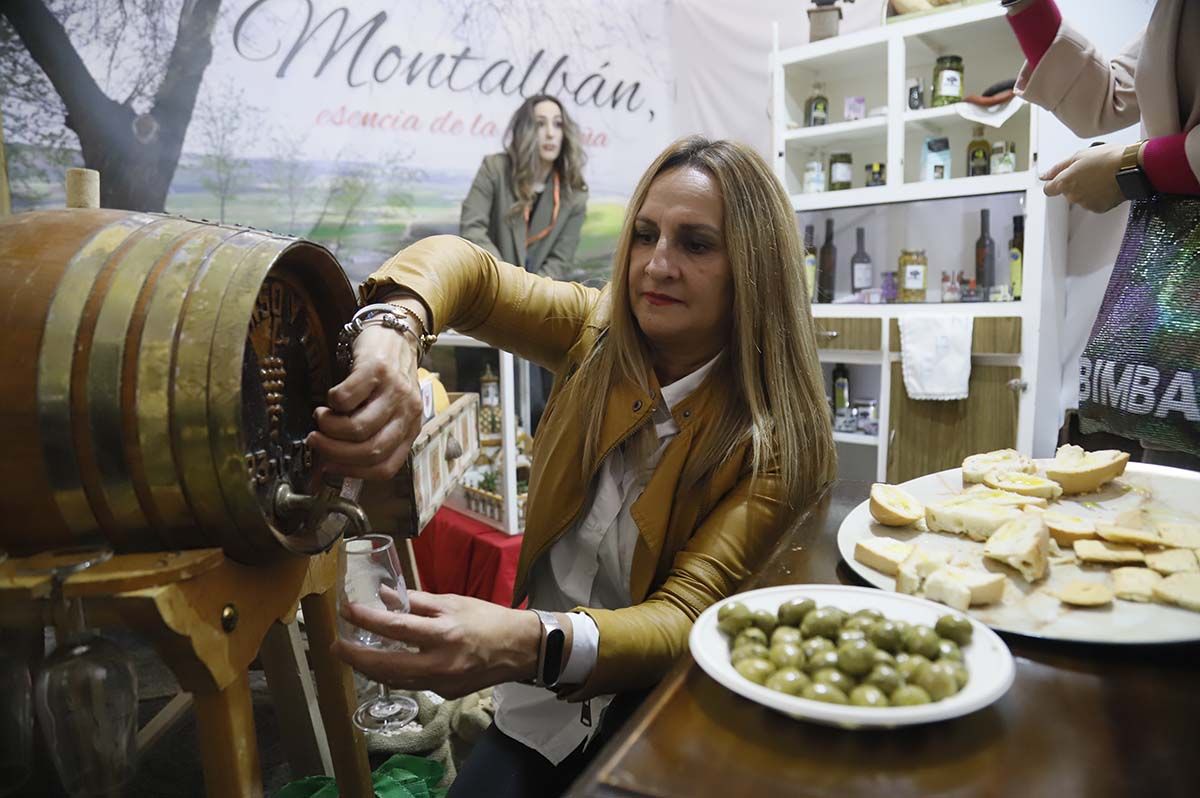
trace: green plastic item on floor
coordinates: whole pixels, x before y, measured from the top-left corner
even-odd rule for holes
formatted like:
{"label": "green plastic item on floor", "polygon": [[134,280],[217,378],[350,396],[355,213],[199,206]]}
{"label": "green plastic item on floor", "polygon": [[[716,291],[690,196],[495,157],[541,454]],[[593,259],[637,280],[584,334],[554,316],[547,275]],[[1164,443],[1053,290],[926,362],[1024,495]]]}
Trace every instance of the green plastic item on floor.
{"label": "green plastic item on floor", "polygon": [[[376,798],[443,798],[448,790],[435,788],[445,773],[440,763],[423,758],[404,754],[396,754],[383,763],[373,773],[373,784]],[[287,785],[275,794],[274,798],[338,798],[339,793],[335,779],[327,776],[313,776],[300,779]]]}

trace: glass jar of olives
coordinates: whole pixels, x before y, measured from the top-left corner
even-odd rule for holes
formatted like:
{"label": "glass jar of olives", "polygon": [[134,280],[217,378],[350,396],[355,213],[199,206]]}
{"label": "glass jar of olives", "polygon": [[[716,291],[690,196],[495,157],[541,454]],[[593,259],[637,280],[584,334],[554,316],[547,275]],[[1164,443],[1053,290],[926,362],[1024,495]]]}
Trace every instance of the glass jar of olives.
{"label": "glass jar of olives", "polygon": [[841,152],[832,152],[829,159],[829,167],[830,180],[829,191],[844,190],[851,188],[853,179],[853,161],[851,153]]}
{"label": "glass jar of olives", "polygon": [[932,90],[933,94],[932,107],[938,107],[960,102],[963,98],[963,83],[964,69],[962,57],[957,55],[944,55],[937,58],[935,65]]}

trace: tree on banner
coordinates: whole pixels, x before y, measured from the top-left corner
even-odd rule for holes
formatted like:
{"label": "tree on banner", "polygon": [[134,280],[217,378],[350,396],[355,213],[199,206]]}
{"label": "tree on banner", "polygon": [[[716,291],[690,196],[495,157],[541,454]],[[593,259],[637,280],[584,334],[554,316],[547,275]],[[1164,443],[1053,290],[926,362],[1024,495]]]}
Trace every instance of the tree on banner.
{"label": "tree on banner", "polygon": [[[126,4],[123,0],[60,0],[53,11],[41,0],[8,0],[0,5],[0,14],[10,25],[24,48],[3,48],[0,75],[22,75],[30,71],[19,60],[31,57],[57,93],[57,98],[37,93],[37,86],[30,80],[16,86],[30,88],[19,107],[24,113],[47,115],[47,102],[56,103],[53,109],[65,115],[65,125],[78,136],[85,166],[101,172],[101,203],[103,207],[162,212],[177,165],[202,79],[212,57],[212,35],[222,0],[191,0],[180,2]],[[144,50],[136,55],[143,60],[125,100],[114,99],[105,93],[80,56],[62,20],[75,19],[79,35],[103,38],[110,51],[109,69],[122,55],[123,40],[128,33]],[[178,17],[174,40],[167,54],[164,41],[168,21]],[[136,23],[147,27],[156,34],[147,38],[145,30],[125,31]]]}

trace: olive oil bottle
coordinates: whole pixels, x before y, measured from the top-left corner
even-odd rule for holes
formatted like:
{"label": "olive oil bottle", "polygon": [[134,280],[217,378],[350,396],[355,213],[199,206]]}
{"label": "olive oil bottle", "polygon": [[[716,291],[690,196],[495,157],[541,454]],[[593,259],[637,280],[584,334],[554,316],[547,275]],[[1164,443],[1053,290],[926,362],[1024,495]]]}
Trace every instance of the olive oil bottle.
{"label": "olive oil bottle", "polygon": [[826,220],[825,240],[820,250],[819,257],[819,268],[817,282],[817,303],[831,303],[834,297],[837,251],[833,242],[834,236],[833,221],[831,218]]}
{"label": "olive oil bottle", "polygon": [[967,152],[967,176],[973,176],[990,175],[991,145],[984,137],[984,130],[982,126],[975,126],[972,134],[974,138],[968,145]]}
{"label": "olive oil bottle", "polygon": [[1013,300],[1020,300],[1022,296],[1023,278],[1023,259],[1024,215],[1015,215],[1013,219],[1013,236],[1010,241],[1009,248],[1010,283]]}
{"label": "olive oil bottle", "polygon": [[823,83],[817,82],[813,86],[812,94],[805,103],[805,126],[817,126],[827,124],[829,104],[828,98],[824,93]]}
{"label": "olive oil bottle", "polygon": [[813,225],[806,225],[804,235],[804,276],[810,302],[816,301],[816,294],[817,255],[815,246]]}

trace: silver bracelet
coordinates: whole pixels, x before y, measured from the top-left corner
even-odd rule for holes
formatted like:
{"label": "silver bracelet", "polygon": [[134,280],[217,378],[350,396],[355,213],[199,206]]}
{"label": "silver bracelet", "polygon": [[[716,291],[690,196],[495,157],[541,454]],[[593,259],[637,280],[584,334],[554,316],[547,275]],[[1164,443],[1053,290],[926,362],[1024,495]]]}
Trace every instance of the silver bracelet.
{"label": "silver bracelet", "polygon": [[404,319],[394,312],[388,311],[374,313],[365,317],[356,314],[352,320],[343,326],[339,333],[336,349],[336,360],[343,369],[348,371],[353,363],[353,345],[359,335],[366,327],[378,325],[395,330],[401,335],[411,334],[423,358],[424,353],[420,336],[412,329]]}

